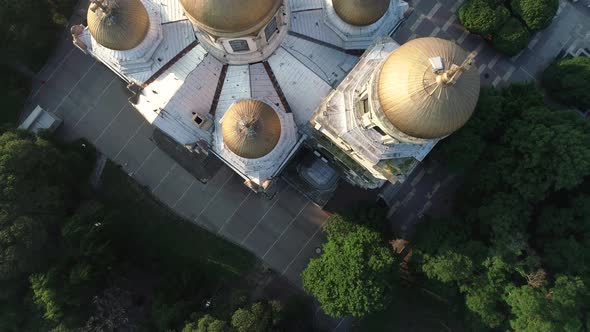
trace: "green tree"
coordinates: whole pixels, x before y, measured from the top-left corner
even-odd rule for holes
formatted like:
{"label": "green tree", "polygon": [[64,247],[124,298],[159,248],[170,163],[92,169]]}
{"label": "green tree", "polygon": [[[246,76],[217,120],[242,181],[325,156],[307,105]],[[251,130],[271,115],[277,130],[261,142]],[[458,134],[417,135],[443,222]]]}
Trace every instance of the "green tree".
{"label": "green tree", "polygon": [[317,297],[326,313],[339,317],[349,315],[358,317],[384,309],[391,299],[396,282],[396,261],[390,248],[385,245],[379,233],[364,226],[353,225],[340,216],[336,215],[329,220],[327,230],[328,240],[323,247],[324,253],[319,259],[312,259],[302,275],[305,290],[313,294]]}
{"label": "green tree", "polygon": [[232,316],[231,321],[231,326],[238,332],[269,332],[280,323],[283,308],[280,302],[276,301],[271,301],[267,303],[263,302],[255,303],[248,307],[237,309]]}
{"label": "green tree", "polygon": [[490,0],[467,0],[459,9],[459,19],[466,29],[470,32],[484,36],[489,36],[495,33],[510,16],[509,10],[503,6],[499,6]]}
{"label": "green tree", "polygon": [[224,332],[228,331],[227,322],[219,320],[208,314],[207,314],[199,319],[198,318],[198,322],[190,322],[186,324],[182,330],[182,332]]}
{"label": "green tree", "polygon": [[510,4],[512,9],[515,14],[522,18],[528,27],[533,30],[540,30],[549,26],[553,18],[556,14],[559,4],[559,0],[512,0]]}
{"label": "green tree", "polygon": [[587,276],[590,275],[590,265],[587,257],[590,257],[590,196],[580,196],[575,198],[565,206],[561,207],[549,206],[543,208],[540,215],[536,228],[536,247],[540,249],[543,254],[544,261],[547,266],[554,270],[575,275]]}
{"label": "green tree", "polygon": [[423,256],[422,270],[429,278],[436,279],[442,282],[461,281],[469,278],[473,275],[474,269],[474,265],[472,261],[468,256],[460,254],[450,250],[435,256],[425,255]]}
{"label": "green tree", "polygon": [[573,112],[558,112],[542,107],[536,107],[524,111],[520,119],[512,122],[504,138],[506,147],[499,150],[495,157],[496,161],[493,166],[500,172],[502,181],[527,200],[534,202],[544,198],[551,191],[556,191],[564,189],[571,189],[582,183],[584,177],[590,175],[590,125]]}
{"label": "green tree", "polygon": [[57,291],[55,285],[57,277],[53,271],[46,274],[37,274],[31,275],[30,279],[34,302],[41,308],[44,313],[44,318],[57,323],[64,317],[63,307],[63,303]]}
{"label": "green tree", "polygon": [[527,227],[531,220],[531,207],[516,194],[512,194],[498,193],[485,200],[481,206],[467,218],[474,224],[479,226],[482,233],[490,235],[490,240],[494,248],[500,254],[506,254],[519,255],[526,249],[528,237]]}
{"label": "green tree", "polygon": [[517,331],[532,332],[579,331],[583,330],[586,309],[584,305],[588,299],[588,291],[586,286],[580,278],[576,277],[558,276],[553,287],[549,289],[544,287],[536,288],[527,285],[519,287],[513,287],[509,288],[506,300],[515,318],[510,320],[511,327]]}
{"label": "green tree", "polygon": [[18,215],[36,216],[40,218],[60,218],[65,215],[66,207],[70,206],[73,199],[73,188],[77,188],[80,179],[75,176],[76,171],[72,171],[77,160],[69,159],[75,155],[65,153],[53,143],[45,139],[30,133],[18,131],[9,131],[0,135],[0,188],[0,208]]}
{"label": "green tree", "polygon": [[530,38],[530,34],[526,27],[521,24],[516,18],[510,17],[493,36],[492,46],[497,50],[509,56],[513,56],[517,54],[528,45]]}
{"label": "green tree", "polygon": [[554,63],[545,70],[542,81],[543,86],[551,97],[563,103],[568,106],[576,107],[582,110],[586,110],[590,109],[590,93],[587,92],[590,85],[590,58],[586,57],[576,57],[569,59],[561,60]]}
{"label": "green tree", "polygon": [[1,211],[0,213],[0,281],[25,277],[28,274],[37,270],[44,265],[47,258],[48,242],[48,232],[47,227],[43,222],[24,216],[19,216],[15,217]]}

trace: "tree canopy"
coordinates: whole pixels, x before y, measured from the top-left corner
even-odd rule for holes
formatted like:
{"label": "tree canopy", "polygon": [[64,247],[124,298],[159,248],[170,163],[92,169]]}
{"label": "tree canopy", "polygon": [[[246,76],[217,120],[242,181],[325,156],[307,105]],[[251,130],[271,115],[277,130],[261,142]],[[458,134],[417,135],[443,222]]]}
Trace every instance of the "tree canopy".
{"label": "tree canopy", "polygon": [[396,268],[396,260],[390,248],[385,245],[379,233],[366,226],[355,225],[345,217],[339,215],[335,215],[330,218],[326,231],[329,240],[324,244],[322,257],[316,259],[312,259],[302,275],[305,290],[315,295],[318,299],[326,313],[339,317],[350,315],[358,317],[384,309],[390,300],[397,283]]}
{"label": "tree canopy", "polygon": [[[590,194],[588,190],[590,175],[590,124],[575,112],[554,110],[544,105],[543,93],[532,85],[513,85],[500,91],[482,91],[482,97],[489,107],[480,102],[473,119],[461,130],[479,138],[478,147],[472,157],[454,160],[462,178],[456,193],[452,215],[442,220],[435,219],[417,227],[414,242],[414,263],[426,287],[449,298],[467,310],[464,320],[469,324],[468,329],[479,330],[492,328],[521,331],[580,331],[590,323],[584,313],[590,292],[587,287],[590,271],[587,257],[590,253]],[[465,144],[452,137],[441,143],[439,154],[448,153],[447,158],[454,158]],[[481,121],[484,115],[488,117],[488,121]]]}
{"label": "tree canopy", "polygon": [[499,6],[490,0],[468,0],[459,9],[459,19],[466,29],[473,33],[485,36],[490,36],[494,34],[510,16],[509,10],[503,6]]}
{"label": "tree canopy", "polygon": [[590,109],[590,93],[587,92],[590,85],[590,58],[586,57],[573,57],[575,58],[561,60],[554,63],[545,70],[542,81],[543,86],[551,97],[564,104],[571,107],[575,107],[581,110],[586,110]]}
{"label": "tree canopy", "polygon": [[517,16],[521,17],[528,27],[533,30],[539,30],[548,27],[556,14],[559,4],[559,0],[511,0],[510,5],[513,11]]}
{"label": "tree canopy", "polygon": [[526,27],[520,23],[518,19],[512,17],[507,19],[500,29],[498,29],[493,38],[492,44],[495,49],[509,56],[513,56],[517,54],[528,45],[530,38],[530,34]]}

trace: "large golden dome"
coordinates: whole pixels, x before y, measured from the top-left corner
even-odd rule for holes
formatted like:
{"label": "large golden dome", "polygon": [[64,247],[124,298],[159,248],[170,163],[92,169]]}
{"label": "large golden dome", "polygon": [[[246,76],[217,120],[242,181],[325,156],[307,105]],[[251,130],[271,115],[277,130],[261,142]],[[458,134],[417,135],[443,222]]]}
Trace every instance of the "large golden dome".
{"label": "large golden dome", "polygon": [[100,45],[113,50],[128,50],[136,47],[144,40],[150,27],[150,22],[148,12],[140,0],[100,0],[95,2],[91,2],[87,15],[88,28],[92,36]]}
{"label": "large golden dome", "polygon": [[340,18],[351,25],[360,26],[365,26],[377,22],[387,11],[390,4],[390,0],[332,0],[334,9]]}
{"label": "large golden dome", "polygon": [[[378,81],[378,95],[382,110],[387,118],[397,129],[410,136],[427,139],[441,138],[452,133],[462,127],[470,118],[478,100],[480,88],[480,77],[475,65],[464,71],[456,71],[468,57],[468,53],[459,46],[453,42],[437,38],[428,37],[411,40],[393,52],[382,67]],[[430,58],[436,62],[437,57],[441,58],[444,69],[435,73]],[[449,79],[452,73],[458,73],[455,79]]]}
{"label": "large golden dome", "polygon": [[281,135],[281,122],[275,110],[265,103],[257,100],[241,100],[232,105],[224,116],[222,124],[221,123],[223,140],[226,147],[238,156],[249,159],[255,159],[260,158],[268,154],[276,147]]}
{"label": "large golden dome", "polygon": [[200,28],[215,36],[224,37],[239,37],[258,32],[265,26],[276,13],[278,9],[282,4],[282,0],[180,0],[185,13],[190,20]]}

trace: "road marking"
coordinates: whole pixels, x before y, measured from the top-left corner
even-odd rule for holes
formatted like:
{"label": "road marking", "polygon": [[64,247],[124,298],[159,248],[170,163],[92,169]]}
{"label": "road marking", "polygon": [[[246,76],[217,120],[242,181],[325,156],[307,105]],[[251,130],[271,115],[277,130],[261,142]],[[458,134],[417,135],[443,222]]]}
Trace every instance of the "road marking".
{"label": "road marking", "polygon": [[85,113],[75,124],[72,128],[73,129],[75,129],[82,120],[95,108],[94,103],[98,100],[102,98],[110,86],[115,82],[116,78],[113,78],[111,81],[103,90],[99,95],[98,97],[94,99],[93,104],[93,106],[89,107],[87,111]]}
{"label": "road marking", "polygon": [[156,185],[152,191],[152,193],[156,193],[155,192],[160,186],[163,182],[177,166],[177,165],[178,164],[174,163],[167,172],[162,178],[158,184]]}
{"label": "road marking", "polygon": [[344,317],[332,331],[333,332],[337,331],[337,330],[344,321],[345,319]]}
{"label": "road marking", "polygon": [[442,29],[445,33],[448,29],[454,22],[457,18],[457,17],[454,13],[445,23],[442,27]]}
{"label": "road marking", "polygon": [[290,227],[303,211],[309,204],[311,202],[308,200],[306,204],[303,206],[299,212],[291,221],[279,236],[271,246],[266,252],[263,256],[262,258],[264,261],[264,259],[268,254],[271,250],[278,242]]}
{"label": "road marking", "polygon": [[483,64],[479,66],[478,70],[479,74],[482,74],[483,72],[486,68],[486,64]]}
{"label": "road marking", "polygon": [[103,130],[99,136],[94,140],[94,144],[96,145],[96,144],[99,140],[110,127],[112,124],[119,116],[126,107],[130,105],[131,104],[125,103],[122,108],[121,108],[117,114],[109,123]]}
{"label": "road marking", "polygon": [[140,165],[136,170],[132,172],[134,174],[140,171],[141,169],[144,165],[146,161],[150,158],[152,154],[156,151],[157,147],[154,147],[154,148],[143,161]]}
{"label": "road marking", "polygon": [[436,37],[440,31],[441,29],[439,27],[435,27],[435,28],[430,35],[430,37]]}
{"label": "road marking", "polygon": [[422,180],[422,179],[426,173],[427,172],[423,169],[421,169],[421,170],[412,181],[411,184],[412,187],[416,186],[417,183]]}
{"label": "road marking", "polygon": [[464,43],[463,42],[469,34],[467,30],[463,31],[462,35],[457,39],[457,43],[460,44]]}
{"label": "road marking", "polygon": [[512,65],[504,75],[503,77],[502,77],[504,81],[506,81],[510,78],[514,71],[515,71],[516,67],[513,66]]}
{"label": "road marking", "polygon": [[442,4],[437,2],[432,8],[428,14],[426,16],[430,21],[432,18],[436,13],[442,6]]}
{"label": "road marking", "polygon": [[389,218],[396,212],[400,205],[401,205],[399,201],[396,201],[396,202],[390,209],[387,215],[387,218]]}
{"label": "road marking", "polygon": [[412,189],[412,191],[410,191],[406,197],[402,200],[401,205],[405,206],[413,197],[415,194],[415,189]]}
{"label": "road marking", "polygon": [[250,189],[248,194],[238,206],[232,214],[226,220],[218,231],[217,233],[220,234],[225,226],[233,217],[237,212],[243,205],[245,202],[250,196],[252,192]]}
{"label": "road marking", "polygon": [[532,50],[539,41],[540,39],[540,34],[538,33],[536,33],[535,37],[531,40],[527,46],[528,49]]}
{"label": "road marking", "polygon": [[501,81],[501,77],[497,76],[492,83],[493,86],[496,87],[497,87],[497,86],[500,82]]}
{"label": "road marking", "polygon": [[500,54],[498,54],[493,57],[495,58],[492,58],[488,65],[488,68],[493,69],[493,68],[496,64],[500,58]]}
{"label": "road marking", "polygon": [[193,176],[193,181],[191,183],[176,202],[172,205],[172,208],[175,208],[179,202],[183,199],[192,186],[195,184],[196,180]]}
{"label": "road marking", "polygon": [[85,78],[95,65],[98,62],[94,61],[90,67],[88,69],[83,75],[75,84],[70,90],[66,96],[64,96],[58,106],[54,108],[53,113],[55,113],[61,106],[65,101],[77,87],[81,81]]}
{"label": "road marking", "polygon": [[528,72],[524,67],[520,67],[521,70],[530,77],[531,77],[534,82],[536,79],[533,75]]}
{"label": "road marking", "polygon": [[285,268],[281,274],[284,275],[289,268],[293,263],[299,256],[302,252],[309,244],[311,241],[317,234],[328,219],[330,217],[326,217],[326,219],[319,225],[314,233],[308,240],[301,248],[294,258],[292,260]]}
{"label": "road marking", "polygon": [[138,127],[134,133],[127,141],[121,149],[115,156],[113,159],[115,160],[122,152],[128,145],[131,141],[139,132],[146,122],[141,121],[143,122]]}
{"label": "road marking", "polygon": [[193,220],[196,222],[198,222],[197,221],[203,213],[209,206],[211,203],[218,195],[225,186],[232,178],[234,173],[232,171],[230,175],[224,183],[213,196],[202,209],[198,216]]}
{"label": "road marking", "polygon": [[[62,60],[55,68],[47,79],[43,80],[44,82],[45,80],[45,84],[49,82],[58,70],[65,62],[70,56],[73,53],[74,49],[73,47],[68,53]],[[31,97],[31,99],[37,96],[43,87],[43,85],[41,85],[37,90]]]}
{"label": "road marking", "polygon": [[424,19],[426,17],[422,14],[420,14],[420,16],[418,18],[410,28],[410,31],[414,32]]}
{"label": "road marking", "polygon": [[274,206],[279,200],[278,195],[277,197],[273,203],[269,208],[258,221],[254,227],[252,229],[241,242],[241,244],[244,244],[245,242],[251,235],[262,221],[267,214],[271,211]]}
{"label": "road marking", "polygon": [[417,216],[420,219],[424,217],[424,213],[428,211],[432,205],[432,203],[429,199],[422,208],[422,209],[418,211]]}

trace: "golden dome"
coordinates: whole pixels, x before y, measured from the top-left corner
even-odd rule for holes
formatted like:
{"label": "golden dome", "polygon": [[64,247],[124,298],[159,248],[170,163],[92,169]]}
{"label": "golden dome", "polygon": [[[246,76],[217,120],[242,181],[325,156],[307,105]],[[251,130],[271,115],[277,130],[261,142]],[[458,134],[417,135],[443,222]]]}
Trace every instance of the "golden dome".
{"label": "golden dome", "polygon": [[265,103],[255,100],[241,100],[232,105],[223,118],[222,126],[222,134],[224,143],[232,152],[241,157],[249,159],[255,159],[260,158],[268,154],[276,147],[281,135],[281,122],[275,110]]}
{"label": "golden dome", "polygon": [[333,0],[333,7],[340,18],[344,21],[352,25],[359,26],[366,26],[377,22],[387,11],[390,4],[390,0]]}
{"label": "golden dome", "polygon": [[180,0],[185,13],[190,20],[200,28],[215,36],[226,37],[238,37],[256,33],[262,29],[270,20],[275,15],[282,3],[282,0]]}
{"label": "golden dome", "polygon": [[88,28],[92,36],[100,45],[113,50],[129,50],[139,45],[144,39],[150,27],[150,22],[148,12],[140,0],[98,0],[91,3],[87,15]]}
{"label": "golden dome", "polygon": [[[397,129],[410,136],[427,139],[441,138],[452,133],[462,127],[470,118],[478,100],[480,88],[480,77],[476,67],[471,65],[461,66],[464,62],[473,60],[471,56],[458,45],[450,41],[430,37],[411,40],[393,52],[382,67],[378,81],[378,96],[383,112],[388,119]],[[444,69],[435,73],[430,58],[436,62],[436,56],[441,58]]]}

